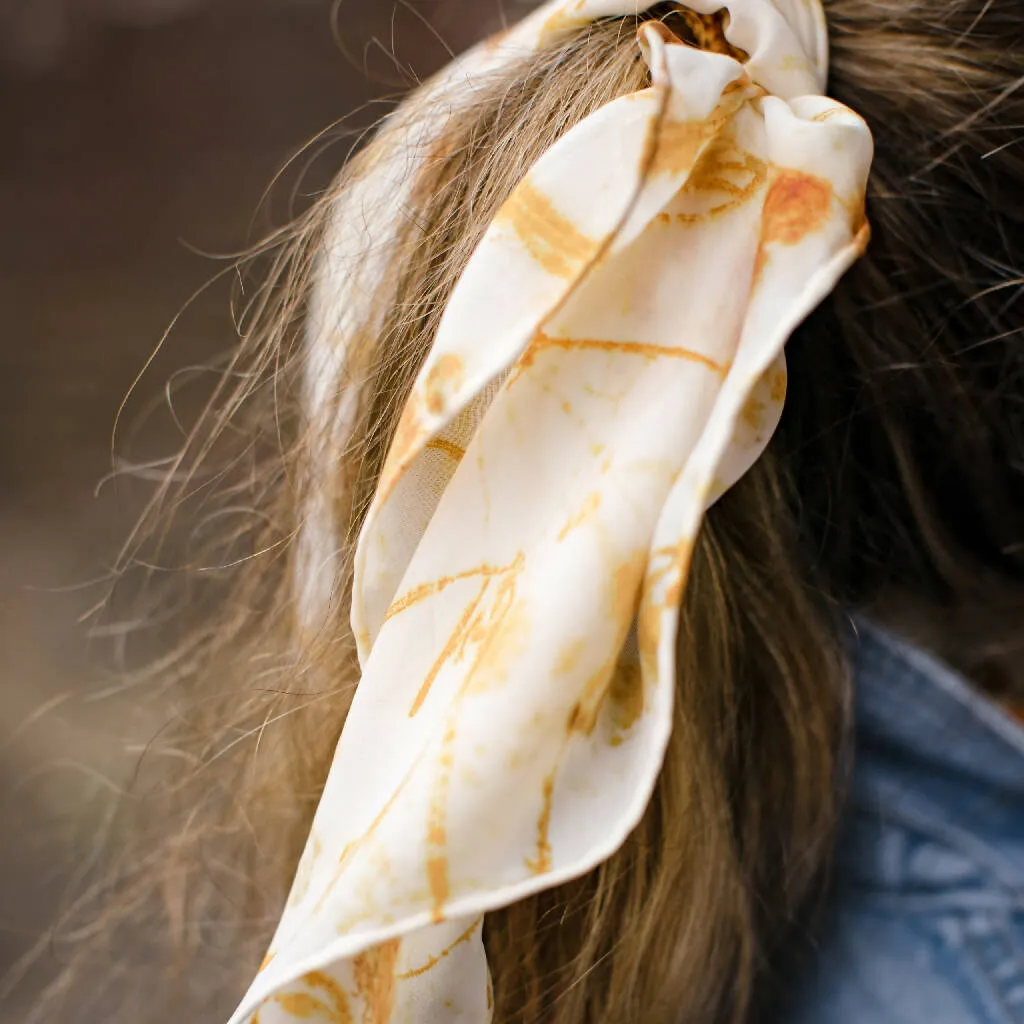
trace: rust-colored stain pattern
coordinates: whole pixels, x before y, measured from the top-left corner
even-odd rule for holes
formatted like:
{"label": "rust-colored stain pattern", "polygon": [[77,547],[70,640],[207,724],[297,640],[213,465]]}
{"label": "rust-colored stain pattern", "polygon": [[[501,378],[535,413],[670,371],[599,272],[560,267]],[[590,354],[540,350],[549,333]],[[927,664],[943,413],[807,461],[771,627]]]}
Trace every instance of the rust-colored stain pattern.
{"label": "rust-colored stain pattern", "polygon": [[311,1021],[317,1024],[356,1024],[352,1014],[348,996],[337,981],[324,972],[317,971],[306,974],[299,981],[303,990],[286,992],[275,995],[262,1006],[259,1013],[266,1021],[274,1010],[284,1011],[292,1019]]}
{"label": "rust-colored stain pattern", "polygon": [[428,973],[462,944],[470,942],[474,934],[479,931],[483,923],[483,917],[480,916],[452,942],[435,955],[430,955],[424,964],[407,970],[400,974],[396,975],[396,980],[400,981],[412,979]]}
{"label": "rust-colored stain pattern", "polygon": [[499,214],[498,223],[508,225],[518,238],[528,254],[548,273],[561,277],[569,277],[578,272],[601,248],[604,240],[596,240],[585,236],[572,221],[558,211],[552,202],[532,185],[528,178],[518,188]]}
{"label": "rust-colored stain pattern", "polygon": [[701,353],[677,346],[638,341],[622,341],[588,338],[573,338],[553,336],[539,330],[515,368],[513,379],[536,362],[538,355],[551,350],[571,351],[575,350],[627,355],[648,360],[655,360],[663,358],[689,361],[703,366],[723,378],[729,369],[728,365]]}
{"label": "rust-colored stain pattern", "polygon": [[[633,827],[637,794],[652,792],[672,711],[677,621],[702,516],[752,465],[772,438],[786,395],[785,337],[864,249],[870,135],[856,115],[822,97],[821,39],[800,36],[814,18],[782,34],[760,0],[737,0],[711,15],[679,8],[639,28],[640,49],[651,70],[651,87],[613,102],[565,136],[530,169],[489,228],[455,289],[401,418],[356,553],[351,616],[364,672],[320,804],[311,844],[267,961],[231,1024],[316,1020],[360,1024],[488,1024],[492,998],[482,940],[484,914],[593,868]],[[635,14],[635,0],[559,0],[544,6],[427,88],[462,90],[465,81],[601,18]],[[741,50],[729,37],[741,17],[753,45]]]}
{"label": "rust-colored stain pattern", "polygon": [[465,454],[465,449],[451,442],[441,438],[434,438],[426,444],[426,450],[432,450],[441,452],[457,463],[461,461]]}
{"label": "rust-colored stain pattern", "polygon": [[701,203],[705,208],[699,212],[660,213],[659,221],[670,224],[673,218],[688,224],[719,217],[755,200],[767,182],[768,168],[766,161],[749,152],[741,150],[731,135],[720,135],[709,144],[696,165],[683,191],[683,196],[712,197],[711,203]]}
{"label": "rust-colored stain pattern", "polygon": [[765,200],[760,240],[755,262],[754,281],[759,281],[769,256],[771,246],[791,247],[797,245],[807,237],[820,230],[827,220],[832,207],[833,191],[830,182],[819,176],[796,170],[782,168],[775,171]]}
{"label": "rust-colored stain pattern", "polygon": [[455,628],[449,636],[437,658],[431,667],[417,693],[409,712],[410,717],[415,716],[422,707],[430,692],[437,677],[446,664],[453,659],[462,657],[473,634],[477,613],[481,603],[485,597],[490,586],[490,576],[485,574],[480,590],[474,595],[463,612]]}
{"label": "rust-colored stain pattern", "polygon": [[442,592],[452,585],[460,581],[482,578],[485,582],[493,578],[504,576],[516,570],[518,562],[514,561],[506,566],[494,566],[486,564],[414,586],[407,592],[393,602],[387,614],[388,620],[425,600]]}
{"label": "rust-colored stain pattern", "polygon": [[382,471],[378,486],[379,491],[383,494],[389,494],[397,483],[409,460],[411,454],[427,434],[419,404],[419,396],[414,393],[407,404],[400,419],[388,456]]}
{"label": "rust-colored stain pattern", "polygon": [[545,778],[542,785],[542,808],[537,824],[537,830],[536,851],[534,856],[526,859],[526,864],[530,872],[535,875],[543,875],[549,873],[552,867],[552,852],[549,834],[551,820],[556,770]]}
{"label": "rust-colored stain pattern", "polygon": [[370,949],[356,957],[353,962],[353,971],[356,987],[363,1004],[362,1024],[389,1024],[394,1006],[396,983],[396,966],[401,945],[401,939],[393,939]]}
{"label": "rust-colored stain pattern", "polygon": [[463,368],[462,358],[450,354],[442,357],[433,365],[426,379],[426,407],[431,414],[437,416],[444,412],[449,395],[457,391],[462,382]]}
{"label": "rust-colored stain pattern", "polygon": [[791,169],[780,169],[775,175],[765,201],[761,239],[763,244],[774,242],[788,246],[796,245],[809,234],[820,229],[828,216],[833,194],[832,186],[828,181],[818,176]]}
{"label": "rust-colored stain pattern", "polygon": [[558,533],[558,540],[564,540],[578,527],[584,524],[600,508],[601,500],[601,493],[595,491],[588,495],[580,508],[571,515]]}
{"label": "rust-colored stain pattern", "polygon": [[438,771],[429,807],[425,865],[431,896],[431,915],[434,922],[438,923],[444,920],[445,908],[450,896],[450,883],[446,821],[447,807],[454,760],[454,747],[457,736],[456,727],[453,722],[449,722],[442,745],[442,751],[438,761]]}
{"label": "rust-colored stain pattern", "polygon": [[[388,614],[388,619],[440,592],[458,580],[479,579],[479,589],[469,600],[418,690],[409,712],[410,717],[415,716],[422,706],[442,669],[451,661],[463,659],[469,644],[484,644],[480,651],[486,650],[492,667],[496,664],[499,634],[503,646],[515,642],[516,630],[507,628],[505,620],[513,610],[515,591],[515,578],[522,569],[524,560],[521,555],[506,567],[497,569],[486,565],[419,586],[396,602]],[[494,580],[497,580],[493,605],[485,605]],[[480,653],[473,669],[479,668]],[[522,625],[520,613],[516,620],[518,625]],[[505,624],[505,633],[500,632],[499,627]]]}
{"label": "rust-colored stain pattern", "polygon": [[688,175],[695,166],[702,152],[720,132],[735,111],[743,104],[745,97],[742,92],[736,91],[729,95],[724,94],[719,107],[705,119],[680,121],[668,120],[659,125],[652,125],[644,158],[650,175],[655,176],[684,173]]}

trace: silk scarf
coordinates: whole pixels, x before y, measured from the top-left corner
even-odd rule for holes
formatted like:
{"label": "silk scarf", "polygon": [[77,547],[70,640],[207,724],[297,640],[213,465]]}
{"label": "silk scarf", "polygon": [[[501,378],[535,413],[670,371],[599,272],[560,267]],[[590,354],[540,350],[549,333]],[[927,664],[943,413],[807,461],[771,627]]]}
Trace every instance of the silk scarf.
{"label": "silk scarf", "polygon": [[[827,55],[825,20],[819,0],[726,0],[725,36],[734,55],[688,46],[657,20],[640,23],[637,43],[650,70],[650,86],[599,108],[547,151],[503,205],[456,286],[400,421],[356,554],[352,617],[362,674],[286,909],[263,966],[230,1024],[304,1021],[486,1024],[492,1000],[482,933],[484,914],[579,876],[611,857],[643,816],[659,772],[671,728],[677,616],[693,547],[704,513],[761,455],[779,421],[786,393],[785,341],[863,251],[869,235],[863,207],[873,141],[861,117],[824,96]],[[415,148],[400,148],[344,206],[322,276],[324,302],[354,309],[375,270],[371,249],[386,250],[388,215],[416,175]],[[631,0],[556,0],[458,61],[425,92],[455,103],[486,75],[601,18],[632,16],[652,5]],[[330,578],[329,523],[313,508],[307,574]],[[311,407],[336,387],[341,356],[326,350],[312,361]],[[426,140],[442,112],[421,98],[406,118],[407,132]],[[691,11],[712,16],[721,3],[690,0]],[[307,604],[325,600],[315,582],[303,581]]]}

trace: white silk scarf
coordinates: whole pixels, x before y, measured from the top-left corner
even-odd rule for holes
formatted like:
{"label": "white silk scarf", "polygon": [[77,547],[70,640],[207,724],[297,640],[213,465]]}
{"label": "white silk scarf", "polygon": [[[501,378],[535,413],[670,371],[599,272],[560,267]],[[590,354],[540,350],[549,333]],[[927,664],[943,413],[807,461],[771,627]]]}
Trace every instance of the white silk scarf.
{"label": "white silk scarf", "polygon": [[[651,87],[609,103],[570,131],[537,162],[495,218],[453,293],[433,345],[408,401],[358,546],[352,612],[363,673],[286,910],[264,965],[231,1022],[485,1024],[491,1017],[490,983],[482,938],[483,915],[589,871],[619,849],[648,806],[670,734],[677,616],[693,545],[705,511],[761,455],[781,415],[787,382],[782,348],[794,328],[827,295],[868,242],[863,204],[873,142],[860,117],[824,96],[827,39],[819,0],[726,0],[728,43],[750,56],[745,62],[683,44],[660,22],[643,22],[638,39],[651,73]],[[651,5],[631,0],[557,0],[454,64],[433,89],[471,92],[476,77],[603,17],[632,15]],[[416,168],[384,169],[358,203],[398,194]],[[310,401],[333,386],[337,358],[320,359]],[[339,245],[352,257],[367,251],[365,226]],[[712,15],[720,3],[690,0],[691,10]],[[431,123],[422,105],[417,131],[428,137]],[[336,287],[353,301],[353,283],[342,279]]]}

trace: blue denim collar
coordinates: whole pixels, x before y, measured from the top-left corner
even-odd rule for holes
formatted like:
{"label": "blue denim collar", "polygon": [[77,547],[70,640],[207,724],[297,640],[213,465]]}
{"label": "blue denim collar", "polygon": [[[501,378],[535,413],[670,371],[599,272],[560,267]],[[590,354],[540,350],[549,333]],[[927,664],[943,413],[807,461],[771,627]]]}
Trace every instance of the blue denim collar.
{"label": "blue denim collar", "polygon": [[[979,893],[993,894],[1007,905],[1020,907],[1024,898],[1024,729],[942,662],[864,620],[854,621],[849,650],[855,685],[855,755],[844,834],[840,841],[839,861],[860,882],[907,894],[957,890],[956,899],[979,898]],[[949,885],[954,874],[960,879],[956,886]]]}
{"label": "blue denim collar", "polygon": [[983,784],[1024,797],[1024,729],[946,664],[866,620],[855,619],[850,649],[855,681],[855,709],[858,734],[864,741],[883,744],[946,772],[960,773]]}

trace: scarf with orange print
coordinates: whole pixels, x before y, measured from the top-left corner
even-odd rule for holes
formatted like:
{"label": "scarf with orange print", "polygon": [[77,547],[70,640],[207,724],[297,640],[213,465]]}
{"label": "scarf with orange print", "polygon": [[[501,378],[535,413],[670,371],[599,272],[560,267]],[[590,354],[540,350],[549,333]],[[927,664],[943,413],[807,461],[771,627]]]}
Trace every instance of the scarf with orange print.
{"label": "scarf with orange print", "polygon": [[[356,552],[352,618],[363,672],[290,899],[263,967],[230,1024],[307,1020],[486,1024],[492,999],[481,926],[486,913],[584,874],[614,854],[646,810],[671,730],[677,616],[693,544],[706,509],[753,465],[773,435],[786,396],[785,341],[864,250],[869,235],[863,207],[873,141],[861,117],[824,96],[828,42],[820,0],[728,0],[724,39],[704,50],[685,44],[658,21],[643,22],[637,40],[652,74],[650,87],[607,104],[566,134],[531,168],[491,225],[456,286],[401,420]],[[431,125],[483,75],[603,17],[631,15],[651,5],[635,0],[557,0],[456,62],[414,104],[405,131],[413,143],[430,138]],[[416,167],[412,144],[342,204],[320,292],[325,306],[358,311],[357,261],[372,275],[371,244],[383,250]],[[337,387],[339,355],[325,349],[312,363],[311,408]],[[312,509],[308,565],[324,571],[331,547],[330,524]],[[713,15],[721,0],[691,0],[696,15]],[[302,581],[311,608],[324,598],[313,583]]]}

